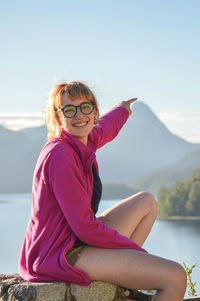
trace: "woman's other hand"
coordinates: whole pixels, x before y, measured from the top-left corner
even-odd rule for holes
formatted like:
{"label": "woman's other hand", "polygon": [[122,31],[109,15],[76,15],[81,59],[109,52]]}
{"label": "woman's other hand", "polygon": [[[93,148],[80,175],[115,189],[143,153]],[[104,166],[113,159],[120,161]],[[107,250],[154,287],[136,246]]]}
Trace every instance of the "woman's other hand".
{"label": "woman's other hand", "polygon": [[134,98],[130,99],[126,101],[121,101],[121,102],[117,104],[117,106],[121,106],[126,108],[129,112],[129,115],[133,114],[132,113],[132,109],[131,111],[130,105],[138,99],[139,98]]}

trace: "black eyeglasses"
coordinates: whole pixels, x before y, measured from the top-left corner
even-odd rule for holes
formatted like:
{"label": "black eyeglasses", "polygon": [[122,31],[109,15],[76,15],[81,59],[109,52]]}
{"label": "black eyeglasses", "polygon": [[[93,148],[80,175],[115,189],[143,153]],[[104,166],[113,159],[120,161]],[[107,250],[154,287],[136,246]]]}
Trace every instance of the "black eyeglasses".
{"label": "black eyeglasses", "polygon": [[70,118],[74,117],[77,113],[77,108],[80,108],[80,110],[83,114],[88,115],[92,113],[94,109],[94,103],[92,102],[84,102],[79,105],[75,106],[75,105],[68,104],[70,105],[66,105],[60,109],[56,110],[58,111],[62,111],[65,117]]}

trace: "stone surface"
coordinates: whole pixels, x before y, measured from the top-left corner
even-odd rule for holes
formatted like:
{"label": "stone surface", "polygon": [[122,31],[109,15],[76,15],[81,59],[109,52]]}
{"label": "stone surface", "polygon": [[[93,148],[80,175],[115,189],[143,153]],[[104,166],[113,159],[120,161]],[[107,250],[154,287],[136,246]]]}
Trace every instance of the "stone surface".
{"label": "stone surface", "polygon": [[65,283],[61,282],[29,282],[24,280],[17,274],[8,275],[0,274],[0,301],[117,301],[126,300],[123,298],[119,298],[119,294],[117,294],[117,286],[111,283],[98,281],[92,281],[92,288],[88,287],[79,286],[74,284],[69,285]]}
{"label": "stone surface", "polygon": [[[62,282],[30,282],[26,281],[19,276],[19,274],[14,274],[10,275],[0,274],[0,301],[118,301],[129,300],[127,296],[126,291],[121,287],[111,283],[107,282],[96,281],[92,281],[92,288],[80,286],[73,284],[70,285]],[[183,299],[186,301],[200,301],[200,296]],[[142,299],[139,300],[147,300],[146,298]]]}
{"label": "stone surface", "polygon": [[115,297],[116,293],[117,287],[116,285],[111,283],[99,281],[93,281],[92,284],[92,288],[87,287],[83,287],[73,284],[71,286],[71,294],[74,299],[71,300],[82,301],[113,301]]}
{"label": "stone surface", "polygon": [[69,289],[69,287],[66,283],[58,282],[28,282],[24,280],[17,274],[13,275],[0,275],[0,300],[5,301],[46,301],[44,300],[53,301],[66,301],[67,285]]}

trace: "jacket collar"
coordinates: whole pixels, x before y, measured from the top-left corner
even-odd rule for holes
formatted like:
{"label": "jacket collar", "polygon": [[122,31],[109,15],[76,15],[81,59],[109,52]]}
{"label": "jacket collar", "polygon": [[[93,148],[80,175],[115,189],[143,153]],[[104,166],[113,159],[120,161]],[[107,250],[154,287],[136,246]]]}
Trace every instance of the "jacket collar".
{"label": "jacket collar", "polygon": [[[79,140],[75,137],[71,135],[66,131],[62,128],[61,131],[60,135],[60,139],[67,141],[72,148],[73,148],[80,158],[83,163],[84,166],[86,167],[90,167],[92,162],[97,158],[93,149],[87,145],[86,145]],[[90,140],[88,136],[88,143],[90,146]]]}

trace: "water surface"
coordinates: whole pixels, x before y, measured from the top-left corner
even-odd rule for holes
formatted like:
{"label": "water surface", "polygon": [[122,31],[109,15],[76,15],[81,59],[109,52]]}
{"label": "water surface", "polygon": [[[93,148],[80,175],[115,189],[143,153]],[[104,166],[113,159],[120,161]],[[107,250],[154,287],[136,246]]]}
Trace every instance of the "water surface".
{"label": "water surface", "polygon": [[[198,293],[200,296],[200,221],[163,221],[157,220],[150,234],[143,247],[150,253],[176,261],[182,264],[183,260],[187,265],[192,266],[196,261],[198,264],[195,268],[192,274],[192,280],[198,282]],[[0,195],[0,236],[1,240],[0,249],[0,273],[16,273],[17,271],[18,257],[25,233],[30,214],[31,202],[31,194],[14,194],[8,195]],[[114,205],[118,200],[102,200],[97,215],[98,215],[108,208]]]}

